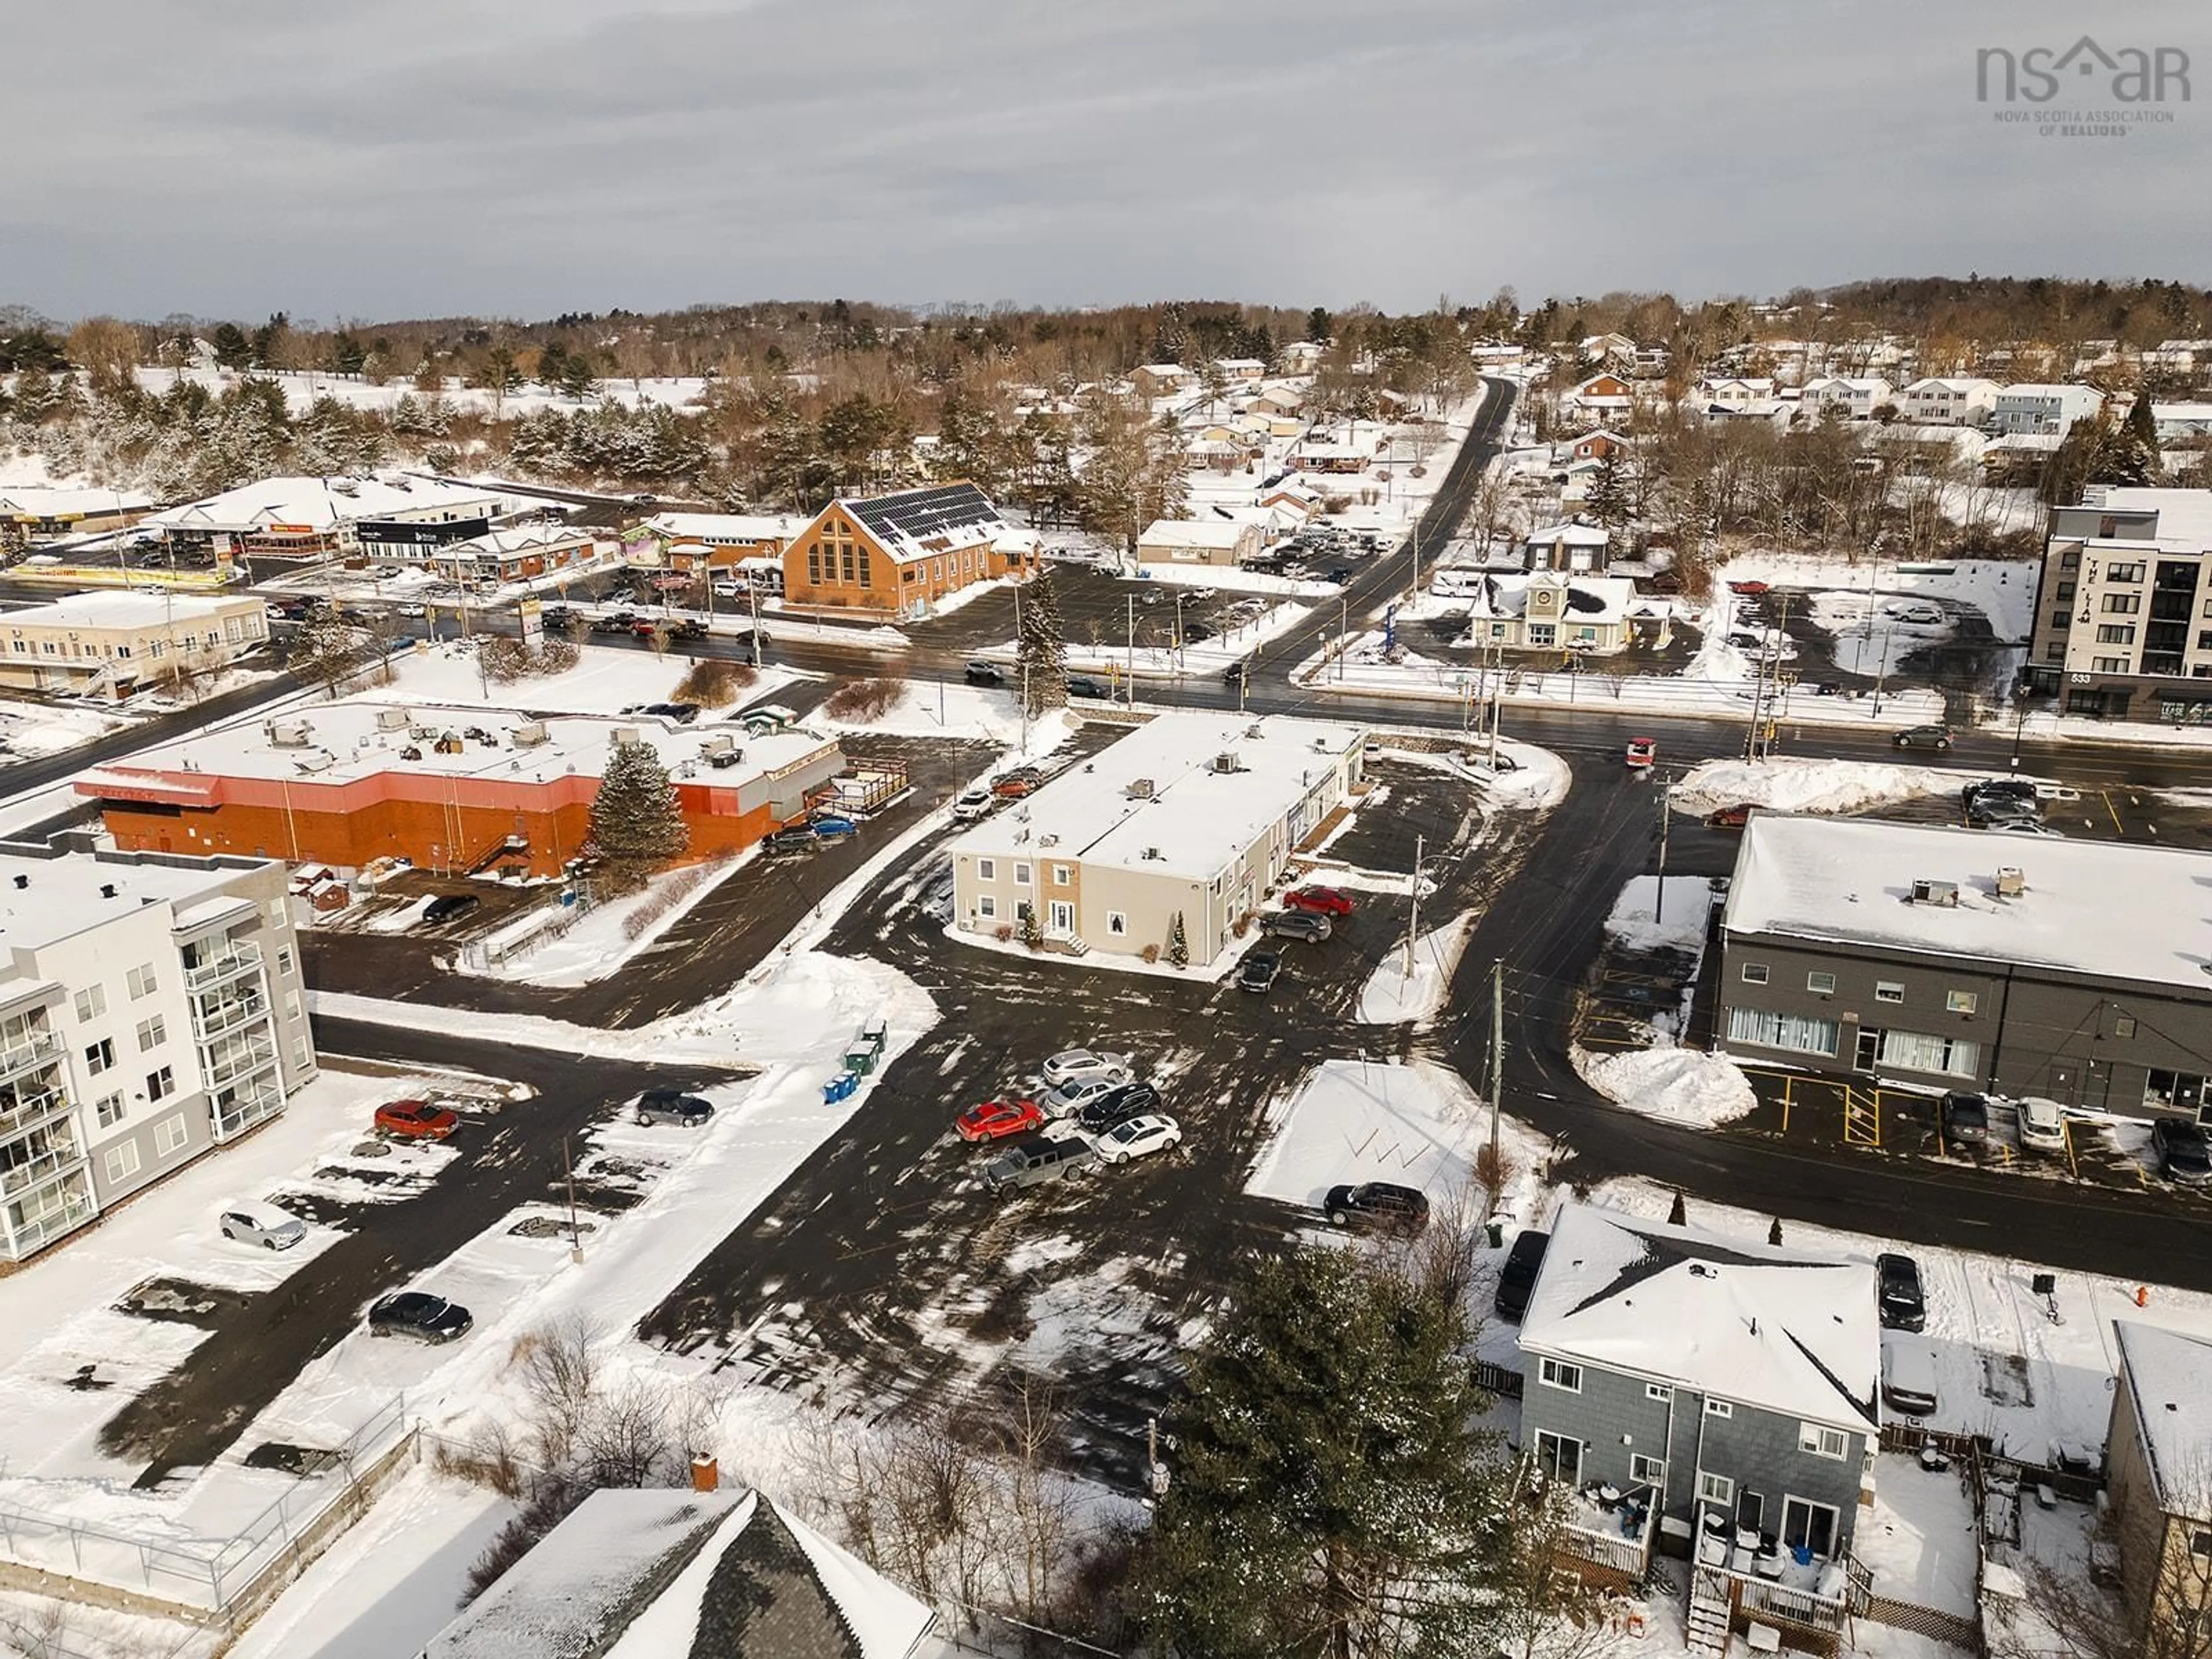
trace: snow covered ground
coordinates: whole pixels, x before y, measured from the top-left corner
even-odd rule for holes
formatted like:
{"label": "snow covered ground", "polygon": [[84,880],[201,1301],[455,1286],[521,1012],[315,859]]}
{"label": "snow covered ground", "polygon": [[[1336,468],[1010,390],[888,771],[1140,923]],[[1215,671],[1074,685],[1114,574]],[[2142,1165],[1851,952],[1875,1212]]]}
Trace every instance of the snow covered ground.
{"label": "snow covered ground", "polygon": [[91,703],[51,705],[9,699],[0,702],[0,755],[33,759],[70,749],[131,724],[130,720]]}
{"label": "snow covered ground", "polygon": [[[1101,644],[1073,638],[1066,642],[1066,666],[1068,672],[1096,677],[1133,672],[1140,678],[1177,678],[1188,675],[1218,678],[1230,665],[1244,659],[1262,645],[1294,628],[1307,614],[1306,605],[1286,602],[1274,605],[1258,617],[1206,640],[1173,649],[1159,646],[1138,646],[1133,652],[1112,641],[1111,631]],[[1008,664],[1016,660],[1016,645],[1011,641],[975,653],[981,659]],[[1164,632],[1167,624],[1148,610],[1142,617],[1147,632]]]}
{"label": "snow covered ground", "polygon": [[[474,944],[483,946],[487,956],[480,963],[467,949],[453,960],[453,971],[550,986],[573,987],[603,980],[651,951],[679,921],[755,855],[750,850],[744,856],[704,866],[686,866],[653,878],[643,890],[594,907],[562,933],[533,945],[529,941],[546,927],[552,905],[538,905]],[[633,935],[633,919],[659,902],[668,907]],[[671,900],[664,896],[679,887],[681,895]]]}
{"label": "snow covered ground", "polygon": [[1705,877],[1674,877],[1663,879],[1655,876],[1632,877],[1618,898],[1605,925],[1606,934],[1633,951],[1673,949],[1688,952],[1694,959],[1702,956],[1712,896],[1712,882]]}
{"label": "snow covered ground", "polygon": [[[378,684],[374,672],[348,689],[349,696],[368,702],[413,701],[456,706],[520,708],[545,713],[616,714],[629,708],[674,699],[677,686],[693,665],[693,659],[673,653],[663,657],[649,651],[581,646],[576,666],[559,674],[524,678],[504,684],[487,681],[479,671],[475,648],[455,642],[428,643],[392,659],[393,679],[390,685]],[[732,708],[749,706],[805,677],[793,671],[770,666],[757,671],[758,678]],[[701,716],[702,722],[720,717],[711,710]]]}
{"label": "snow covered ground", "polygon": [[1271,1138],[1261,1152],[1245,1183],[1246,1191],[1317,1210],[1330,1186],[1376,1179],[1420,1188],[1436,1203],[1469,1184],[1476,1147],[1487,1126],[1466,1085],[1452,1072],[1424,1064],[1329,1060],[1270,1109]]}
{"label": "snow covered ground", "polygon": [[1392,949],[1371,973],[1361,994],[1357,1018],[1370,1024],[1425,1021],[1432,1016],[1445,997],[1475,913],[1468,911],[1442,927],[1425,933],[1414,939],[1410,955],[1401,949]]}
{"label": "snow covered ground", "polygon": [[[417,390],[410,377],[398,376],[380,386],[324,371],[255,369],[254,379],[272,380],[282,389],[292,414],[301,414],[319,398],[330,397],[353,408],[388,411],[404,396],[421,403],[434,395],[455,410],[512,419],[526,414],[552,410],[566,413],[610,403],[637,407],[657,404],[681,410],[695,403],[709,382],[696,377],[611,379],[602,381],[593,397],[580,400],[533,385],[500,395],[450,377],[434,392]],[[142,367],[134,371],[139,386],[157,397],[184,380],[218,393],[240,381],[240,373],[213,368]]]}
{"label": "snow covered ground", "polygon": [[1744,804],[1788,812],[1850,813],[1884,802],[1925,794],[1951,794],[1980,775],[1933,768],[1778,755],[1757,761],[1715,759],[1698,763],[1674,785],[1671,794],[1678,810],[1703,812]]}

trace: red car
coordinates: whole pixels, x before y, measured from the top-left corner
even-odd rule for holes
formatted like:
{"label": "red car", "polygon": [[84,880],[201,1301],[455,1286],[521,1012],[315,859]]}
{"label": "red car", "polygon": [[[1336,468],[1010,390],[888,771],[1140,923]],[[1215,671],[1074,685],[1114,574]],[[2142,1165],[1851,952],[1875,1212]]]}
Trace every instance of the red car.
{"label": "red car", "polygon": [[1284,896],[1285,908],[1306,909],[1334,915],[1349,915],[1355,905],[1351,896],[1340,890],[1324,886],[1307,886],[1288,890]]}
{"label": "red car", "polygon": [[955,1127],[962,1139],[972,1144],[995,1140],[1041,1129],[1046,1122],[1046,1115],[1034,1100],[987,1101],[959,1116]]}
{"label": "red car", "polygon": [[401,1100],[378,1106],[374,1115],[374,1127],[380,1133],[403,1138],[442,1140],[452,1135],[460,1121],[453,1111],[419,1100]]}
{"label": "red car", "polygon": [[1763,596],[1771,591],[1771,584],[1762,580],[1744,580],[1729,582],[1728,586],[1730,592],[1740,596],[1754,597]]}
{"label": "red car", "polygon": [[992,793],[1001,798],[1016,799],[1024,797],[1038,789],[1043,782],[1042,775],[1033,769],[1022,769],[999,777],[992,785]]}
{"label": "red car", "polygon": [[1751,804],[1740,804],[1717,810],[1709,814],[1705,820],[1706,826],[1719,829],[1741,829],[1746,826],[1754,809]]}
{"label": "red car", "polygon": [[1650,768],[1656,761],[1656,743],[1655,738],[1646,737],[1632,739],[1627,745],[1626,754],[1626,764],[1632,769],[1642,769]]}

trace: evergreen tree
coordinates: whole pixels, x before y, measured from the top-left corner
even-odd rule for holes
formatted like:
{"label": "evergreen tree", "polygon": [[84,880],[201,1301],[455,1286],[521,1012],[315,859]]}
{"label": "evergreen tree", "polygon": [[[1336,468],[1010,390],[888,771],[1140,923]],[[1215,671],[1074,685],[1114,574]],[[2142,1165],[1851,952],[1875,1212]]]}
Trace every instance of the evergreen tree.
{"label": "evergreen tree", "polygon": [[236,323],[224,322],[216,327],[210,340],[216,365],[222,368],[234,371],[244,369],[251,361],[252,351],[252,342]]}
{"label": "evergreen tree", "polygon": [[1678,1190],[1674,1194],[1668,1218],[1668,1224],[1675,1226],[1687,1225],[1685,1196]]}
{"label": "evergreen tree", "polygon": [[365,369],[368,353],[363,343],[349,331],[340,331],[333,338],[331,349],[331,366],[333,372],[344,376],[360,377]]}
{"label": "evergreen tree", "polygon": [[1784,1243],[1782,1224],[1778,1215],[1771,1221],[1767,1241],[1770,1246],[1780,1249]]}
{"label": "evergreen tree", "polygon": [[654,868],[681,854],[689,846],[689,831],[682,815],[677,790],[653,746],[642,743],[619,744],[610,752],[588,817],[589,851],[602,861],[605,882],[617,892],[638,886]]}
{"label": "evergreen tree", "polygon": [[1017,592],[1022,618],[1017,641],[1018,671],[1027,712],[1033,717],[1065,704],[1067,700],[1065,632],[1049,567]]}
{"label": "evergreen tree", "polygon": [[1472,1426],[1485,1405],[1461,1348],[1469,1332],[1459,1304],[1350,1250],[1308,1247],[1263,1260],[1191,1366],[1188,1399],[1173,1420],[1177,1448],[1138,1577],[1136,1605],[1157,1651],[1237,1659],[1478,1653],[1510,1572],[1513,1458],[1498,1435]]}
{"label": "evergreen tree", "polygon": [[2154,411],[2148,390],[2139,391],[2125,420],[2124,434],[2142,457],[2146,477],[2155,477],[2161,470],[2161,454]]}
{"label": "evergreen tree", "polygon": [[308,614],[291,635],[285,656],[286,667],[298,680],[319,685],[334,697],[344,680],[366,665],[371,654],[370,644],[360,629],[342,621],[333,610],[320,606]]}
{"label": "evergreen tree", "polygon": [[1170,964],[1179,969],[1188,966],[1189,952],[1184,914],[1179,910],[1172,915],[1166,953]]}
{"label": "evergreen tree", "polygon": [[255,368],[272,368],[279,366],[278,360],[290,332],[288,313],[279,312],[271,315],[252,336],[251,361]]}
{"label": "evergreen tree", "polygon": [[1626,523],[1631,514],[1631,499],[1619,463],[1617,448],[1609,447],[1601,460],[1599,470],[1593,478],[1585,495],[1585,508],[1598,523],[1611,529]]}
{"label": "evergreen tree", "polygon": [[1333,319],[1329,312],[1322,307],[1316,306],[1308,312],[1306,321],[1306,340],[1311,343],[1326,345],[1331,337]]}

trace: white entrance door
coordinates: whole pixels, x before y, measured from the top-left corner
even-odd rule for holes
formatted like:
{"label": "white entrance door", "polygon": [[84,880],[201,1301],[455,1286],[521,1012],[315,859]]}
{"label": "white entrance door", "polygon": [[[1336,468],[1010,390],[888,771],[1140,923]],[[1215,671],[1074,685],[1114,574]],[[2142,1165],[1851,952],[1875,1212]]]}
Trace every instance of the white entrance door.
{"label": "white entrance door", "polygon": [[1074,907],[1071,902],[1054,900],[1048,905],[1049,931],[1058,933],[1073,933],[1075,927]]}

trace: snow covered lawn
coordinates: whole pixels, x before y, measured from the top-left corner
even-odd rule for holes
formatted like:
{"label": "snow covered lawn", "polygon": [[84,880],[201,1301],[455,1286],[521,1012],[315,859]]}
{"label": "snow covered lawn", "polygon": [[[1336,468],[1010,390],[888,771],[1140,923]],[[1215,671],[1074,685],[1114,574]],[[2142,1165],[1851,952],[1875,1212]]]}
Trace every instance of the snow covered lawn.
{"label": "snow covered lawn", "polygon": [[70,749],[131,724],[130,720],[89,702],[54,706],[7,699],[0,702],[0,757],[36,758]]}
{"label": "snow covered lawn", "polygon": [[1756,1097],[1742,1071],[1727,1056],[1671,1047],[1600,1054],[1577,1046],[1571,1054],[1577,1072],[1593,1088],[1629,1110],[1695,1127],[1713,1128],[1749,1113],[1756,1104]]}
{"label": "snow covered lawn", "polygon": [[1330,1187],[1376,1179],[1421,1188],[1437,1203],[1471,1182],[1475,1149],[1487,1128],[1466,1085],[1451,1072],[1425,1065],[1326,1060],[1296,1092],[1279,1099],[1269,1110],[1272,1134],[1244,1184],[1246,1191],[1317,1210]]}
{"label": "snow covered lawn", "polygon": [[1413,944],[1410,973],[1406,972],[1407,956],[1401,947],[1389,951],[1370,976],[1359,1000],[1358,1018],[1364,1024],[1391,1024],[1428,1020],[1443,1000],[1475,912],[1468,912],[1439,928],[1421,934]]}
{"label": "snow covered lawn", "polygon": [[1759,761],[1718,759],[1699,763],[1674,784],[1672,795],[1678,808],[1703,812],[1743,804],[1787,811],[1850,813],[1879,803],[1925,794],[1955,794],[1965,783],[1981,775],[1927,767],[1801,757],[1772,757]]}
{"label": "snow covered lawn", "polygon": [[1139,567],[1136,580],[1168,586],[1215,588],[1222,591],[1313,599],[1334,597],[1340,591],[1338,586],[1318,579],[1300,579],[1233,566],[1225,567],[1190,564],[1154,563]]}
{"label": "snow covered lawn", "polygon": [[[1189,675],[1219,677],[1231,663],[1242,661],[1264,643],[1287,632],[1307,616],[1308,607],[1286,601],[1273,606],[1259,617],[1200,642],[1186,644],[1180,651],[1156,645],[1139,646],[1133,653],[1114,642],[1110,627],[1102,644],[1072,639],[1066,642],[1066,667],[1069,672],[1098,677],[1133,672],[1139,678],[1176,678]],[[1165,634],[1172,614],[1162,605],[1141,615],[1144,633]],[[1008,664],[1016,660],[1016,645],[1010,641],[977,652],[981,659]]]}
{"label": "snow covered lawn", "polygon": [[[625,708],[674,699],[677,686],[694,664],[692,659],[672,653],[665,657],[648,651],[580,646],[578,665],[562,673],[488,684],[479,672],[474,649],[447,642],[401,653],[391,659],[395,678],[391,685],[377,684],[374,679],[349,688],[349,697],[357,701],[406,702],[592,714],[617,714]],[[760,678],[744,696],[747,702],[757,700],[799,677],[789,670],[759,670]],[[702,721],[717,717],[711,712],[702,715]]]}
{"label": "snow covered lawn", "polygon": [[1976,1607],[1978,1562],[1976,1510],[1962,1485],[1963,1464],[1954,1464],[1942,1474],[1925,1470],[1914,1457],[1885,1453],[1876,1459],[1875,1504],[1870,1511],[1862,1510],[1853,1538],[1853,1554],[1875,1573],[1875,1592],[1886,1597],[1971,1618]]}

